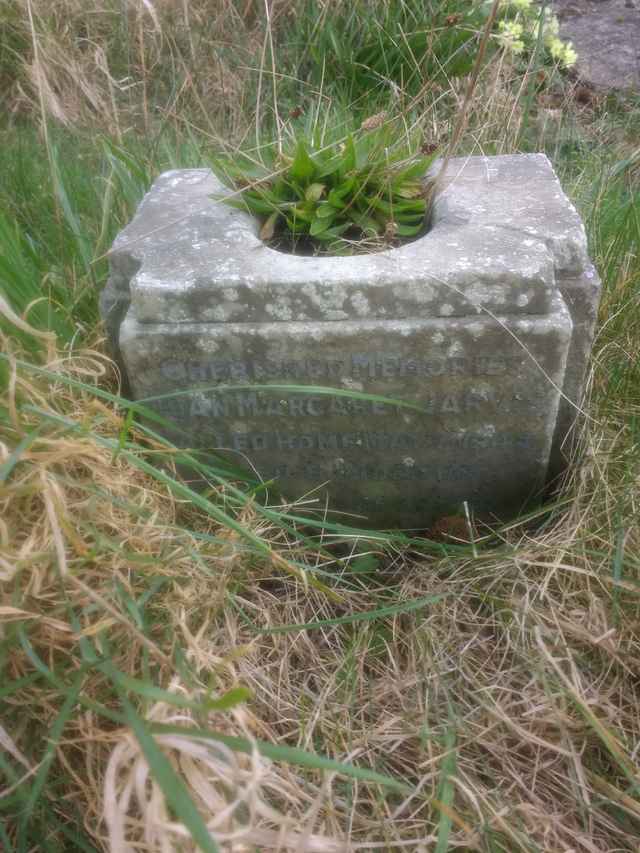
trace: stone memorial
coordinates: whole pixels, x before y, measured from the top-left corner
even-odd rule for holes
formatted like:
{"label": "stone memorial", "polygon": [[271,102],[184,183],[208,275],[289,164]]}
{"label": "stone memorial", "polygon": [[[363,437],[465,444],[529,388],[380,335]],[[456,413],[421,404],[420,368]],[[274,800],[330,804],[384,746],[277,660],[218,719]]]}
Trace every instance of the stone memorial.
{"label": "stone memorial", "polygon": [[534,502],[563,465],[580,405],[601,285],[588,257],[583,224],[543,154],[452,159],[434,201],[429,232],[413,242],[374,254],[345,257],[299,256],[272,250],[259,239],[259,224],[249,215],[211,198],[225,190],[208,169],[169,171],[158,178],[130,224],[118,235],[110,254],[110,277],[100,302],[111,343],[134,399],[164,397],[149,404],[174,425],[169,436],[185,446],[211,451],[255,472],[291,501],[306,495],[342,514],[331,516],[356,525],[423,529],[439,517],[460,512],[464,502],[478,518],[504,519]]}

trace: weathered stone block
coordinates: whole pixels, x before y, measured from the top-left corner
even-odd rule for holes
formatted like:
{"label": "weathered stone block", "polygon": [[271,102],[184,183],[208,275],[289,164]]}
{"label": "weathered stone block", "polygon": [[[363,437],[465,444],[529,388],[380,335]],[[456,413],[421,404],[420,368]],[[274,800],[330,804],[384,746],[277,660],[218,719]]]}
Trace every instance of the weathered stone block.
{"label": "weathered stone block", "polygon": [[[222,188],[207,169],[169,172],[157,179],[131,224],[118,237],[111,252],[111,274],[101,305],[112,344],[137,399],[190,391],[153,404],[177,425],[173,436],[189,446],[222,450],[237,462],[249,461],[264,479],[275,478],[286,497],[329,493],[331,508],[363,517],[372,525],[425,527],[436,517],[458,511],[464,500],[477,515],[506,517],[540,494],[551,472],[561,468],[561,447],[575,417],[592,338],[600,284],[587,257],[584,229],[544,155],[453,159],[435,203],[431,231],[415,242],[377,254],[353,257],[300,257],[274,251],[259,241],[257,224],[249,215],[210,200]],[[351,393],[388,399],[365,399]]]}

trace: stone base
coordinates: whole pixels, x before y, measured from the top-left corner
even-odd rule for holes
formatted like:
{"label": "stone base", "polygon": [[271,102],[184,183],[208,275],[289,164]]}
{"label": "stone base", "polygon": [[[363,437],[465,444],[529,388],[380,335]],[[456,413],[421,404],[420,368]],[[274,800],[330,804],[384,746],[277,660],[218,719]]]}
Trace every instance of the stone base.
{"label": "stone base", "polygon": [[115,350],[128,377],[132,392],[176,425],[169,433],[179,444],[214,452],[254,472],[290,499],[317,499],[316,507],[340,511],[342,520],[360,525],[424,529],[440,516],[461,512],[464,501],[475,515],[492,520],[516,515],[542,493],[551,471],[562,465],[561,447],[576,414],[567,399],[579,400],[592,337],[600,284],[587,259],[583,227],[543,155],[452,160],[443,189],[435,201],[432,231],[413,243],[374,255],[345,258],[305,258],[278,253],[261,244],[252,218],[210,200],[216,185],[209,173],[193,169],[161,176],[113,248],[111,280],[101,302]]}
{"label": "stone base", "polygon": [[[179,392],[151,404],[159,413],[180,424],[180,444],[213,451],[244,467],[248,459],[262,479],[275,481],[282,494],[295,498],[313,492],[321,509],[328,492],[330,508],[357,515],[372,524],[424,528],[441,515],[459,512],[465,499],[477,514],[501,517],[519,511],[543,489],[572,325],[568,311],[559,298],[552,313],[544,317],[350,322],[266,324],[193,324],[147,325],[127,319],[121,328],[120,345],[138,399]],[[306,391],[310,384],[326,389]]]}

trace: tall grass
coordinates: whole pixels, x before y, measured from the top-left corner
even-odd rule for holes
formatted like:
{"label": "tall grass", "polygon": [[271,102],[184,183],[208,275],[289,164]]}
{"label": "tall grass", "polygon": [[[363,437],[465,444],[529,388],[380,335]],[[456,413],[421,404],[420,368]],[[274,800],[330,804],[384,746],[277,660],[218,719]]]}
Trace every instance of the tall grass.
{"label": "tall grass", "polygon": [[[10,0],[0,28],[4,103],[10,110],[0,165],[0,284],[5,295],[0,426],[0,846],[7,850],[230,850],[352,851],[356,850],[633,851],[640,835],[637,748],[640,732],[637,689],[640,571],[638,398],[640,353],[639,168],[628,127],[639,121],[632,101],[626,114],[603,102],[588,116],[572,103],[570,86],[552,78],[565,113],[553,117],[530,91],[526,68],[499,52],[480,72],[460,150],[510,152],[515,143],[547,150],[583,213],[605,289],[592,377],[592,419],[562,493],[538,512],[494,531],[477,531],[455,517],[418,536],[369,531],[329,522],[310,497],[289,506],[244,478],[169,443],[133,416],[139,407],[117,396],[117,382],[97,325],[96,294],[107,274],[106,250],[159,170],[201,164],[222,146],[255,146],[255,129],[276,133],[294,110],[352,110],[355,117],[407,105],[429,142],[449,135],[469,82],[453,74],[455,47],[430,51],[416,67],[413,35],[432,32],[431,10],[413,3],[305,4],[273,3],[268,18],[255,3],[104,3],[90,10],[74,0]],[[187,468],[210,486],[195,492],[176,472]],[[369,9],[361,34],[353,12]],[[364,51],[355,62],[343,46]]]}

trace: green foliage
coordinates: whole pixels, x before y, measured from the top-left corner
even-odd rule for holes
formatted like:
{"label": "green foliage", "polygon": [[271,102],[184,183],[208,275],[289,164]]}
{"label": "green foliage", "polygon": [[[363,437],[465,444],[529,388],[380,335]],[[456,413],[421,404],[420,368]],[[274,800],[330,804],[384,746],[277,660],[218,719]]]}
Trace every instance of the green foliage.
{"label": "green foliage", "polygon": [[401,239],[415,238],[424,230],[428,211],[428,185],[424,178],[436,155],[416,153],[417,143],[394,122],[386,120],[383,113],[364,121],[358,133],[348,133],[343,140],[326,144],[313,133],[298,136],[286,150],[279,151],[276,145],[269,146],[260,164],[245,154],[214,160],[214,170],[223,181],[231,184],[239,191],[230,197],[221,197],[227,204],[247,210],[262,219],[261,237],[279,248],[337,254],[386,248]]}
{"label": "green foliage", "polygon": [[[69,314],[66,294],[53,270],[44,276],[40,264],[37,244],[24,233],[16,222],[12,222],[0,212],[0,297],[26,317],[27,322],[39,329],[54,331],[62,340],[69,340],[73,336],[74,324]],[[19,337],[22,345],[28,350],[37,351],[41,343],[29,335],[18,331],[14,326],[0,320],[0,330]]]}
{"label": "green foliage", "polygon": [[477,47],[477,35],[484,23],[487,12],[482,3],[465,0],[405,0],[381,3],[370,0],[325,4],[319,16],[317,3],[303,3],[297,11],[293,38],[286,45],[287,50],[298,57],[296,76],[326,88],[333,95],[340,90],[350,102],[361,102],[369,107],[382,96],[385,100],[402,92],[414,97],[427,82],[447,85],[451,79],[469,74]]}
{"label": "green foliage", "polygon": [[0,84],[2,93],[1,98],[6,95],[10,87],[19,76],[20,59],[28,55],[31,47],[28,32],[22,24],[24,17],[23,12],[17,0],[5,0],[0,17]]}
{"label": "green foliage", "polygon": [[496,39],[502,48],[512,53],[530,55],[539,50],[546,60],[565,68],[570,68],[576,63],[577,55],[571,42],[566,42],[559,38],[559,20],[553,13],[547,1],[537,3],[532,0],[504,0],[500,10],[501,19],[498,24]]}
{"label": "green foliage", "polygon": [[640,360],[637,355],[637,342],[640,331],[638,304],[640,296],[640,201],[639,180],[640,150],[602,169],[590,188],[591,197],[587,199],[586,222],[595,262],[603,281],[603,314],[609,318],[599,334],[605,355],[602,366],[607,377],[606,395],[609,404],[617,408],[623,400],[638,406],[640,399]]}
{"label": "green foliage", "polygon": [[[156,173],[178,165],[202,165],[203,154],[189,139],[176,140],[169,130],[147,140],[130,135],[118,143],[99,134],[92,137],[58,128],[49,129],[45,145],[36,131],[21,126],[0,133],[3,156],[0,160],[0,298],[33,329],[55,332],[61,347],[84,342],[97,325],[97,294],[108,273],[106,253],[119,229],[129,221]],[[41,342],[0,317],[0,332],[9,333],[26,350],[34,354],[41,349]]]}

